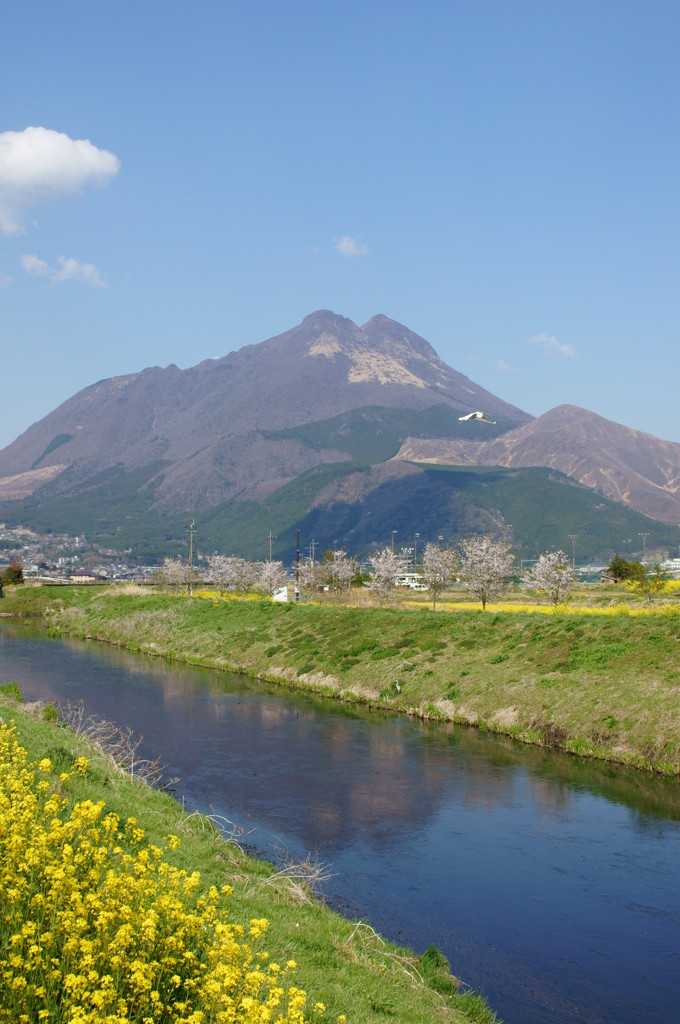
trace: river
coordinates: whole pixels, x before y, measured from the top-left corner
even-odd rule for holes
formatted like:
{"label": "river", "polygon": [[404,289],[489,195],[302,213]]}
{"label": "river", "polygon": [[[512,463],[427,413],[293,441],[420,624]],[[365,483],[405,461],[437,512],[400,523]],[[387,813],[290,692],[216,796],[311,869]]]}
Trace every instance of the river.
{"label": "river", "polygon": [[352,919],[368,920],[382,933],[421,952],[432,941],[446,953],[455,974],[484,994],[506,1024],[673,1024],[680,1018],[680,787],[677,782],[592,764],[455,727],[380,715],[326,700],[294,694],[238,677],[180,667],[92,643],[53,640],[4,623],[0,628],[0,682],[17,680],[26,699],[84,701],[87,711],[142,733],[144,756],[160,756],[186,806],[221,815],[243,827],[246,846],[270,858],[316,856],[334,872],[324,891],[328,901]]}

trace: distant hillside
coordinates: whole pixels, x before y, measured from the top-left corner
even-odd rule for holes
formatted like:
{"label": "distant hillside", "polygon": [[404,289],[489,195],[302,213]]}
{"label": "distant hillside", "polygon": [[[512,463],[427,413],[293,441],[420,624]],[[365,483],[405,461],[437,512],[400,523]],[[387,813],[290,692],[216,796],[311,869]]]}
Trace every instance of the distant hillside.
{"label": "distant hillside", "polygon": [[557,469],[581,483],[652,518],[667,522],[680,523],[680,445],[609,421],[591,412],[568,405],[562,405],[527,424],[489,440],[429,439],[409,438],[399,451],[398,458],[438,464],[519,467],[542,466]]}
{"label": "distant hillside", "polygon": [[[450,544],[471,533],[509,529],[522,558],[549,547],[569,547],[569,534],[579,533],[579,559],[636,554],[640,532],[648,533],[647,550],[678,550],[680,530],[641,516],[636,508],[660,519],[680,521],[676,508],[680,446],[643,435],[572,407],[561,407],[535,420],[446,365],[427,341],[386,317],[378,315],[362,326],[323,310],[282,335],[183,371],[172,365],[100,382],[75,395],[0,452],[0,522],[81,535],[144,561],[185,549],[187,519],[196,516],[198,549],[264,557],[270,530],[275,537],[273,551],[289,560],[300,527],[303,544],[340,545],[360,553],[390,541],[394,530],[399,545],[410,546],[417,531],[422,543],[443,536]],[[496,424],[459,418],[479,408]]]}
{"label": "distant hillside", "polygon": [[[647,533],[647,551],[678,551],[680,529],[649,519],[578,484],[558,472],[542,468],[450,467],[416,465],[396,460],[367,467],[348,462],[317,466],[277,489],[262,501],[231,499],[197,516],[197,550],[204,555],[216,550],[261,559],[267,557],[269,531],[274,532],[273,553],[290,565],[295,555],[296,529],[300,529],[302,551],[307,552],[313,539],[320,550],[339,545],[361,555],[390,542],[394,530],[397,547],[412,547],[416,530],[420,535],[419,546],[440,536],[450,545],[475,532],[501,532],[507,527],[519,558],[531,558],[539,550],[559,547],[571,551],[569,534],[578,534],[577,560],[606,562],[617,550],[629,557],[641,548],[640,532]],[[144,473],[112,471],[93,481],[87,491],[38,504],[33,498],[13,504],[11,522],[19,522],[36,530],[77,533],[119,550],[130,549],[132,559],[144,562],[187,551],[187,515],[149,512],[152,491],[144,500]],[[7,519],[7,505],[0,507],[0,520]]]}

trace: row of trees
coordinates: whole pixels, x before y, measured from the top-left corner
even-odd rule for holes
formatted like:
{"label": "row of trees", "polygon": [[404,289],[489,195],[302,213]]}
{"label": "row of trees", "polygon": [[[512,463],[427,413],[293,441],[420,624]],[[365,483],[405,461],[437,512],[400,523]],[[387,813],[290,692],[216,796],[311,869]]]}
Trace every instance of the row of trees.
{"label": "row of trees", "polygon": [[[512,581],[515,558],[506,539],[486,535],[463,539],[457,552],[431,543],[426,544],[423,555],[421,577],[432,598],[434,608],[441,593],[454,581],[460,581],[481,603],[484,610],[487,603],[502,594]],[[538,591],[545,592],[554,605],[564,600],[573,582],[573,573],[566,556],[562,550],[541,555],[537,561],[521,578],[524,584]],[[406,572],[406,559],[386,547],[373,559],[374,571],[371,586],[383,600],[400,577]]]}
{"label": "row of trees", "polygon": [[[514,577],[515,559],[507,539],[485,535],[463,539],[457,551],[431,543],[425,544],[419,576],[429,592],[434,608],[442,592],[457,580],[481,603],[483,608],[507,589]],[[286,585],[289,575],[281,561],[251,562],[243,558],[211,555],[205,575],[191,569],[179,559],[165,559],[161,577],[168,585],[184,585],[190,589],[200,581],[211,583],[223,594],[227,591],[246,592],[255,587],[269,596]],[[305,557],[291,567],[301,596],[307,598],[320,587],[329,586],[335,591],[347,591],[353,582],[365,582],[360,576],[356,559],[349,557],[345,549],[328,550],[320,561]],[[565,600],[574,582],[574,573],[568,558],[562,550],[543,553],[520,577],[521,582],[533,590],[544,593],[554,606]],[[368,585],[381,603],[386,603],[408,571],[408,556],[387,546],[373,556]],[[648,570],[637,562],[628,575],[633,587],[650,600],[663,586],[667,577],[657,565]]]}
{"label": "row of trees", "polygon": [[263,563],[255,563],[243,558],[216,554],[208,557],[208,570],[204,573],[179,559],[166,558],[158,575],[159,582],[167,586],[185,586],[190,591],[200,583],[210,583],[223,594],[229,590],[244,593],[256,586],[263,592],[271,596],[287,584],[288,576],[282,562],[278,561],[267,561]]}
{"label": "row of trees", "polygon": [[[205,572],[191,568],[180,559],[166,558],[159,576],[159,581],[169,586],[185,586],[191,589],[200,582],[211,584],[223,594],[230,590],[243,593],[255,588],[270,596],[286,585],[290,575],[281,561],[270,560],[258,563],[240,557],[215,554],[207,558],[208,566]],[[327,551],[322,560],[302,559],[291,567],[301,593],[307,595],[321,586],[328,585],[334,590],[346,590],[359,573],[356,559],[349,557],[344,549]]]}
{"label": "row of trees", "polygon": [[[512,582],[515,559],[507,539],[487,535],[468,538],[462,541],[457,551],[431,543],[425,545],[419,576],[431,595],[434,608],[441,593],[455,581],[459,581],[481,602],[484,610],[489,601],[500,596]],[[564,551],[543,554],[522,577],[522,582],[533,589],[544,592],[554,604],[563,601],[573,581],[573,574]],[[371,587],[383,601],[407,571],[407,558],[386,547],[372,559],[374,569],[371,581]]]}
{"label": "row of trees", "polygon": [[[484,607],[506,589],[513,576],[514,558],[507,539],[487,535],[464,539],[457,551],[431,543],[426,544],[423,552],[420,578],[429,591],[434,607],[442,592],[455,581],[461,581]],[[269,595],[287,584],[288,574],[280,560],[254,563],[242,558],[219,555],[211,555],[205,575],[191,569],[179,559],[166,559],[161,576],[167,585],[184,585],[190,589],[201,580],[215,586],[222,594],[227,591],[246,592],[255,587]],[[364,581],[359,575],[357,561],[343,549],[328,550],[320,561],[305,557],[291,567],[301,596],[307,598],[320,586],[329,586],[335,591],[348,590],[353,581]],[[573,581],[573,574],[567,558],[561,550],[543,555],[522,577],[523,582],[534,589],[545,592],[553,604],[563,601]],[[380,603],[386,603],[408,571],[408,556],[387,546],[373,556],[369,584]]]}

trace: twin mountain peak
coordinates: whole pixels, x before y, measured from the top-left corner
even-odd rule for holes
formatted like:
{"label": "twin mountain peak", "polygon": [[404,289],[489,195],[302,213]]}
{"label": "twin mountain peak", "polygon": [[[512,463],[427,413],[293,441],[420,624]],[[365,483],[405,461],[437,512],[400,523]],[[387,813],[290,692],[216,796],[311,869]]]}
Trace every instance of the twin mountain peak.
{"label": "twin mountain peak", "polygon": [[[149,491],[149,508],[161,512],[200,512],[230,501],[264,502],[283,485],[317,466],[350,462],[382,468],[383,477],[399,472],[394,464],[549,467],[653,518],[680,524],[680,445],[655,438],[565,404],[536,419],[488,391],[445,363],[425,339],[384,315],[376,315],[362,326],[324,309],[313,313],[286,333],[181,371],[175,364],[101,381],[79,392],[33,426],[0,453],[0,501],[32,498],[44,501],[89,488],[93,480],[114,468],[129,473],[141,471],[140,489]],[[461,422],[458,417],[482,409],[495,425]]]}

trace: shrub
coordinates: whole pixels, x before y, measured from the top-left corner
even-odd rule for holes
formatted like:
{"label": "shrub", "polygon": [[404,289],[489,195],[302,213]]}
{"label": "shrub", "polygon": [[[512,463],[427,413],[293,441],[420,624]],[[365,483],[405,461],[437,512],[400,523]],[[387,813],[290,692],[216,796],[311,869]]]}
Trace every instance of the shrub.
{"label": "shrub", "polygon": [[10,683],[0,684],[0,694],[15,700],[20,703],[24,700],[23,699],[20,688],[17,682],[8,682]]}

